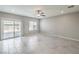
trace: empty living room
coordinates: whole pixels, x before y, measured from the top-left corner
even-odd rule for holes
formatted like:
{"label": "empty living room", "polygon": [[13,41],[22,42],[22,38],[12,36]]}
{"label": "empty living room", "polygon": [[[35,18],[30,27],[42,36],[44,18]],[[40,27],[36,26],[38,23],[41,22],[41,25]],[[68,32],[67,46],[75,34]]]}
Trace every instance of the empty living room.
{"label": "empty living room", "polygon": [[79,5],[0,5],[0,54],[79,54]]}

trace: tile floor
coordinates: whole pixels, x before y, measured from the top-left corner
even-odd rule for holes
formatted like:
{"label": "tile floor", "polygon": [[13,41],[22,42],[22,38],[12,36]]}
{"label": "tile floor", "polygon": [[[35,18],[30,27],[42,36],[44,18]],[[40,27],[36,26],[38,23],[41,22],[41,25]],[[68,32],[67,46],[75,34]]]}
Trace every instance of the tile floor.
{"label": "tile floor", "polygon": [[79,42],[77,41],[69,40],[55,37],[51,37],[40,34],[36,34],[38,35],[31,35],[26,37],[22,37],[10,39],[6,40],[0,41],[0,54],[78,54],[79,52]]}

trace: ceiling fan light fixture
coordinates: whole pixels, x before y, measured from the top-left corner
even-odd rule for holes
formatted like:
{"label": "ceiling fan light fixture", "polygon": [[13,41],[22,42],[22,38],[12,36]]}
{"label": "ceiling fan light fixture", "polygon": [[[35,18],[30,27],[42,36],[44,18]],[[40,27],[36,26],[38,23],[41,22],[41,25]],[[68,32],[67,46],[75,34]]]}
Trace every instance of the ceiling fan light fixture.
{"label": "ceiling fan light fixture", "polygon": [[43,16],[41,17],[46,16],[44,12],[41,10],[36,10],[38,18],[39,17],[40,17]]}
{"label": "ceiling fan light fixture", "polygon": [[74,6],[75,5],[72,5],[68,6],[68,8],[73,8]]}

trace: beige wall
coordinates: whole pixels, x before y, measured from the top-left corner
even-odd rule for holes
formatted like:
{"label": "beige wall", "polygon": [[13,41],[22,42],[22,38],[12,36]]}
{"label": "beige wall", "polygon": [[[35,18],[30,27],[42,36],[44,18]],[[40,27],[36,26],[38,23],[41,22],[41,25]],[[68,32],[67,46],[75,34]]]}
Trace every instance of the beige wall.
{"label": "beige wall", "polygon": [[58,16],[52,17],[46,19],[42,19],[40,23],[40,27],[41,31],[42,32],[49,35],[54,36],[52,35],[57,35],[71,38],[75,39],[79,39],[79,13],[70,13],[72,14],[67,14]]}

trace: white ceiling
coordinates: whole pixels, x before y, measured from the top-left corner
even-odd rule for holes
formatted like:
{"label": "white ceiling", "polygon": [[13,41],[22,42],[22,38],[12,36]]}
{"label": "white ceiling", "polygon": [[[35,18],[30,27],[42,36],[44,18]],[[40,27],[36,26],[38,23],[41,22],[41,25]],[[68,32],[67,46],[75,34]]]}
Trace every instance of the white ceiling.
{"label": "white ceiling", "polygon": [[41,18],[45,18],[49,17],[63,14],[68,13],[75,12],[79,11],[79,6],[76,6],[72,8],[68,8],[67,9],[68,5],[0,5],[0,11],[11,13],[19,15],[27,16],[32,17],[38,18],[36,12],[34,11],[38,10],[42,10],[46,15],[45,17],[39,17]]}

